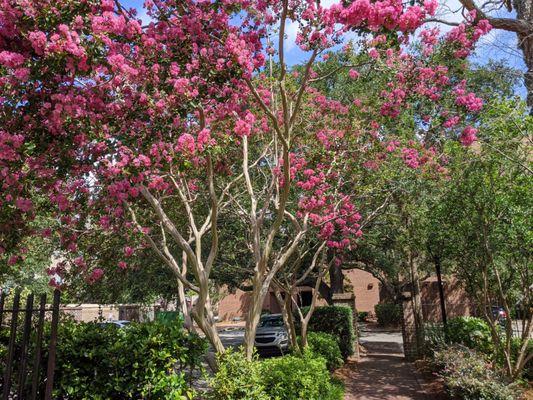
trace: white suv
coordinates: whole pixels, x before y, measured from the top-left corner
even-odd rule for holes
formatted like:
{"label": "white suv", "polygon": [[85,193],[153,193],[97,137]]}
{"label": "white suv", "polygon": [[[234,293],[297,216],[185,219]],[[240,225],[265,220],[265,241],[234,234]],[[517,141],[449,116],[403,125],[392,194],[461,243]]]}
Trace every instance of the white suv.
{"label": "white suv", "polygon": [[284,325],[283,319],[281,314],[271,314],[269,315],[265,315],[261,317],[256,333],[255,340],[255,346],[260,353],[271,351],[278,351],[282,353],[286,352],[289,348],[289,344],[288,335]]}

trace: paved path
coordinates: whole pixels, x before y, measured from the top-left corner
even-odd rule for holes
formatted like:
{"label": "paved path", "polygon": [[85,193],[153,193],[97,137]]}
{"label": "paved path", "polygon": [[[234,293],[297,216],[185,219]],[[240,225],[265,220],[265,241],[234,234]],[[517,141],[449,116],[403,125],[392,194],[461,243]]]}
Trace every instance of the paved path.
{"label": "paved path", "polygon": [[401,334],[396,332],[378,332],[363,330],[361,334],[361,344],[368,350],[367,354],[362,356],[359,362],[351,361],[339,372],[346,385],[346,393],[345,400],[426,400],[430,398],[419,382],[412,365],[404,361],[401,344]]}

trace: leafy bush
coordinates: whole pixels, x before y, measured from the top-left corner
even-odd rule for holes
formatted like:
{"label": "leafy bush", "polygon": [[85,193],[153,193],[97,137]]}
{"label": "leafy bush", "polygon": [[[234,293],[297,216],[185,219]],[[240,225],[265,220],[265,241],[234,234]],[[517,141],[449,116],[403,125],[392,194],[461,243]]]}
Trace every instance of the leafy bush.
{"label": "leafy bush", "polygon": [[378,323],[381,326],[397,326],[401,324],[402,320],[402,309],[401,305],[392,303],[380,303],[375,306],[375,310]]}
{"label": "leafy bush", "polygon": [[360,321],[366,321],[369,315],[369,312],[358,312],[357,317],[359,322]]}
{"label": "leafy bush", "polygon": [[243,351],[228,351],[218,358],[220,368],[210,382],[211,391],[208,396],[208,400],[339,400],[343,398],[344,388],[339,382],[332,379],[327,369],[324,358],[318,357],[312,352],[308,350],[301,356],[287,356],[260,361],[256,357],[248,362]]}
{"label": "leafy bush", "polygon": [[255,358],[251,361],[247,360],[243,351],[234,351],[230,349],[217,358],[219,369],[209,383],[212,390],[209,399],[212,400],[269,400],[264,388],[262,381],[261,368],[259,361]]}
{"label": "leafy bush", "polygon": [[325,361],[322,357],[316,357],[311,351],[304,351],[303,356],[287,356],[269,359],[261,362],[262,379],[264,383],[265,390],[270,399],[281,400],[341,400],[343,397],[343,389],[336,383],[332,382]]}
{"label": "leafy bush", "polygon": [[332,371],[342,366],[343,364],[343,360],[337,339],[333,335],[322,332],[310,332],[308,335],[308,342],[309,350],[316,355],[323,357],[326,361],[326,365],[328,370]]}
{"label": "leafy bush", "polygon": [[191,399],[193,395],[188,378],[194,369],[199,368],[199,364],[207,347],[206,342],[197,336],[187,333],[180,324],[169,324],[153,323],[131,324],[122,329],[111,324],[103,326],[93,323],[78,323],[64,321],[59,326],[56,370],[55,399],[129,399]]}
{"label": "leafy bush", "polygon": [[343,358],[346,359],[353,354],[353,348],[355,339],[353,315],[352,311],[349,307],[341,306],[322,306],[316,308],[309,323],[308,330],[311,332],[322,332],[330,334],[337,338],[340,350]]}
{"label": "leafy bush", "polygon": [[447,325],[447,336],[450,343],[460,344],[472,349],[476,350],[485,354],[493,354],[493,346],[490,329],[487,323],[482,319],[474,317],[458,317],[450,320]]}
{"label": "leafy bush", "polygon": [[493,366],[479,353],[469,349],[459,346],[453,346],[435,353],[434,361],[440,370],[440,374],[443,378],[447,390],[452,397],[463,400],[514,400],[519,398],[519,393],[515,387],[506,383],[498,372],[494,370]]}
{"label": "leafy bush", "polygon": [[434,352],[442,349],[447,346],[445,331],[442,323],[426,323],[424,326],[425,346],[426,352],[431,356]]}

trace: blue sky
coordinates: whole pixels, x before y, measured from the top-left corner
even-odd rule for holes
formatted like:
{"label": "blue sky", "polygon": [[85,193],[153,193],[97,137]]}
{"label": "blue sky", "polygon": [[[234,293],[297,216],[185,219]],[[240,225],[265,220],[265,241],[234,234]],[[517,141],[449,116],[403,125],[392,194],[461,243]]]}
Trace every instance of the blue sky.
{"label": "blue sky", "polygon": [[[510,66],[521,70],[525,70],[525,66],[523,61],[521,52],[517,48],[517,39],[514,33],[498,30],[493,30],[480,41],[476,53],[473,57],[474,61],[481,64],[486,63],[489,59],[498,60],[504,60]],[[308,55],[296,46],[291,44],[296,36],[298,27],[294,23],[287,26],[287,32],[288,38],[286,51],[287,63],[294,64],[306,60]],[[454,22],[462,21],[462,16],[460,12],[461,6],[458,0],[441,0],[437,15],[441,19]],[[143,9],[144,0],[122,0],[124,6],[136,8],[138,11],[138,16],[146,23],[150,20]],[[492,14],[497,17],[513,17],[515,16],[504,10],[498,10]],[[322,4],[326,6],[333,4],[337,0],[322,0]],[[440,24],[441,31],[446,31],[450,29],[449,26]],[[522,85],[519,89],[520,94],[525,95],[525,89]]]}

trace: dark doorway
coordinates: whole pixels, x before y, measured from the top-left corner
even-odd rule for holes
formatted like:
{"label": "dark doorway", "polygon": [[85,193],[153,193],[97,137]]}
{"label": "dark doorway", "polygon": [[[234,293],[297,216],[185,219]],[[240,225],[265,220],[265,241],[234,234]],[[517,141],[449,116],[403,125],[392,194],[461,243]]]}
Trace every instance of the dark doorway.
{"label": "dark doorway", "polygon": [[299,306],[302,307],[306,307],[311,305],[312,301],[312,291],[301,291],[299,294]]}

